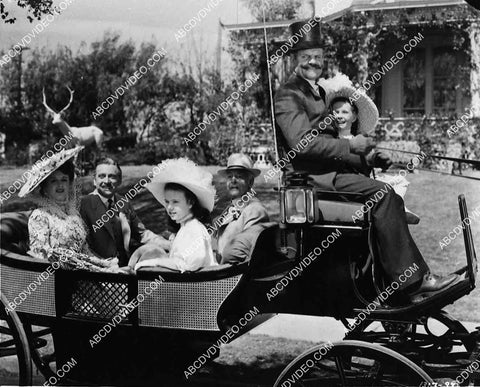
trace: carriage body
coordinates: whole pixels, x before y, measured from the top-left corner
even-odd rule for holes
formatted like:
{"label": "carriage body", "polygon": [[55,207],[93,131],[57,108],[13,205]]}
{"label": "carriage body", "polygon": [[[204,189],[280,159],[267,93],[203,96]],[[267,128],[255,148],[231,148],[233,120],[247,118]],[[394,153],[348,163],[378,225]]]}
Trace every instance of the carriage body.
{"label": "carriage body", "polygon": [[[281,223],[265,229],[257,239],[249,261],[235,266],[223,265],[183,274],[150,269],[138,271],[136,275],[127,275],[79,271],[51,270],[51,264],[28,256],[25,252],[27,214],[2,217],[2,248],[0,260],[1,290],[6,308],[19,315],[26,329],[30,347],[36,338],[30,327],[34,325],[52,328],[55,344],[57,368],[72,358],[72,351],[83,363],[75,377],[88,380],[92,375],[90,371],[100,359],[111,358],[111,368],[125,368],[126,375],[119,373],[119,379],[125,381],[128,376],[127,368],[131,367],[131,354],[135,353],[139,364],[153,363],[150,371],[166,358],[172,358],[183,369],[215,344],[231,341],[278,313],[335,317],[345,323],[347,318],[356,318],[378,294],[380,284],[375,277],[374,264],[369,243],[370,231],[368,216],[356,225],[350,218],[360,207],[359,203],[341,201],[334,193],[314,190],[309,185],[285,185],[280,192]],[[476,260],[470,228],[464,223],[464,235],[467,252],[467,265],[457,272],[463,276],[462,280],[446,292],[418,304],[409,304],[397,299],[392,303],[384,303],[372,312],[367,321],[381,320],[417,324],[441,310],[444,306],[469,293],[475,286]],[[46,362],[33,350],[34,360],[46,377],[52,374]],[[464,197],[459,197],[462,221],[468,217]],[[361,326],[348,332],[352,338],[364,339]],[[111,371],[98,377],[97,382],[112,381]],[[159,346],[163,348],[162,354],[152,357]],[[109,338],[99,344],[108,333]],[[327,247],[321,241],[330,241]]]}

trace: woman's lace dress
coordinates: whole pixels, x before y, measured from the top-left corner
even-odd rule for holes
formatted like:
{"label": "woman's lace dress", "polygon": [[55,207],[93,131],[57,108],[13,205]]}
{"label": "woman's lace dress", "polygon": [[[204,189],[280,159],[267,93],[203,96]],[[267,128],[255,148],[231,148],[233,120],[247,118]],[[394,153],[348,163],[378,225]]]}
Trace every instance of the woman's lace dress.
{"label": "woman's lace dress", "polygon": [[116,272],[118,269],[118,259],[112,259],[108,260],[95,257],[86,244],[87,232],[82,219],[79,214],[74,205],[70,204],[64,209],[51,200],[45,199],[40,200],[40,208],[35,209],[31,214],[28,221],[29,241],[30,247],[28,254],[36,258],[49,260],[50,262],[58,261],[61,267],[71,269],[77,269],[82,268],[93,271],[101,271]]}

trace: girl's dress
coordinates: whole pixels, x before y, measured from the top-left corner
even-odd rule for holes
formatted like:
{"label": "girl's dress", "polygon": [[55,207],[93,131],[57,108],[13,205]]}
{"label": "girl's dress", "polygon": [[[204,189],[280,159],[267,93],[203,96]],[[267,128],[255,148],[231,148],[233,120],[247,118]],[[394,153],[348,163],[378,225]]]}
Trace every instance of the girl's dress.
{"label": "girl's dress", "polygon": [[149,267],[162,266],[162,259],[167,257],[174,260],[176,267],[180,272],[191,271],[195,271],[203,267],[218,265],[213,253],[211,238],[206,228],[200,221],[195,218],[191,218],[182,224],[173,241],[168,255],[163,249],[153,245],[146,245],[139,248],[144,250],[140,252],[142,261],[135,265],[135,270],[141,267]]}
{"label": "girl's dress", "polygon": [[[377,180],[388,184],[392,187],[396,194],[400,196],[404,199],[407,189],[408,185],[410,184],[408,180],[404,177],[399,175],[381,174],[375,174],[375,180]],[[348,135],[341,135],[340,138],[351,139],[355,136],[350,134]]]}
{"label": "girl's dress", "polygon": [[51,262],[58,261],[61,267],[67,269],[75,269],[82,268],[93,271],[117,272],[118,268],[118,259],[114,259],[108,260],[95,257],[88,247],[86,242],[87,232],[82,219],[73,205],[69,205],[66,211],[52,201],[47,199],[42,199],[40,208],[35,209],[31,214],[28,221],[29,243],[29,249],[28,254],[36,258],[47,260]]}
{"label": "girl's dress", "polygon": [[400,175],[380,174],[376,174],[375,179],[382,182],[389,184],[394,190],[396,194],[400,196],[404,199],[407,189],[408,185],[410,184],[408,180],[404,177]]}

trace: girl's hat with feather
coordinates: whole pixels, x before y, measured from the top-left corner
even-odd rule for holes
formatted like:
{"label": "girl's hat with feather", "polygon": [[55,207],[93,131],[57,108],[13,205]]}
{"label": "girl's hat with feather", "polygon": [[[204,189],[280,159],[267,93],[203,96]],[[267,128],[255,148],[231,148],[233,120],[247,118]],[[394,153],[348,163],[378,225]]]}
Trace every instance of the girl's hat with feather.
{"label": "girl's hat with feather", "polygon": [[344,74],[339,73],[329,79],[319,79],[318,84],[326,91],[326,105],[330,107],[333,100],[339,97],[344,97],[357,107],[358,111],[358,134],[370,135],[374,133],[379,117],[379,113],[377,107],[370,97],[367,96],[363,90],[357,89],[353,86],[352,81]]}
{"label": "girl's hat with feather", "polygon": [[78,146],[70,149],[63,149],[59,152],[55,153],[51,156],[35,163],[29,172],[31,176],[22,187],[19,192],[18,196],[23,197],[32,192],[48,177],[67,161],[77,156],[80,151],[84,149],[84,146]]}
{"label": "girl's hat with feather", "polygon": [[174,183],[182,185],[193,193],[197,198],[201,206],[211,212],[213,210],[216,191],[212,183],[213,177],[211,173],[203,169],[187,158],[179,158],[177,159],[168,159],[163,161],[159,166],[160,172],[156,174],[150,183],[146,184],[146,187],[161,204],[166,208],[165,197],[165,185],[168,183]]}

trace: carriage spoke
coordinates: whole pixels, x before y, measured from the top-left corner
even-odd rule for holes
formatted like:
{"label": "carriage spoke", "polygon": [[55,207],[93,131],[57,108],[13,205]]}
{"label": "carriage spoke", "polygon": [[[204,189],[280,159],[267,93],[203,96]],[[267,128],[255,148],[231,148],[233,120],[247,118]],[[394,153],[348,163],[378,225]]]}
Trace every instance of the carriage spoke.
{"label": "carriage spoke", "polygon": [[340,379],[342,386],[346,386],[347,384],[345,376],[345,374],[341,359],[339,356],[335,356],[335,362],[336,366]]}
{"label": "carriage spoke", "polygon": [[8,340],[7,340],[0,342],[0,349],[2,349],[10,347],[14,345],[15,343],[16,342],[12,339]]}

